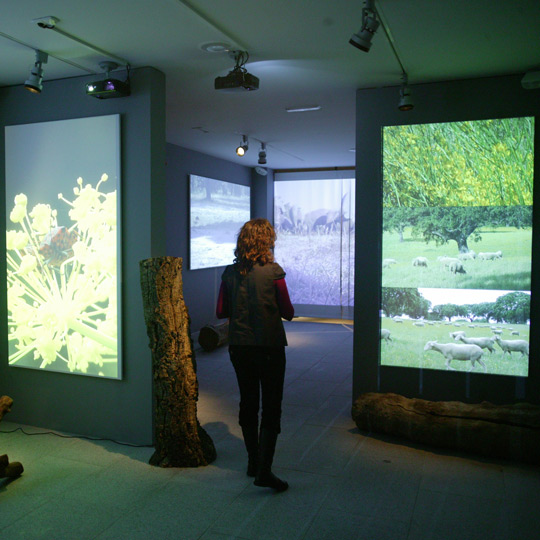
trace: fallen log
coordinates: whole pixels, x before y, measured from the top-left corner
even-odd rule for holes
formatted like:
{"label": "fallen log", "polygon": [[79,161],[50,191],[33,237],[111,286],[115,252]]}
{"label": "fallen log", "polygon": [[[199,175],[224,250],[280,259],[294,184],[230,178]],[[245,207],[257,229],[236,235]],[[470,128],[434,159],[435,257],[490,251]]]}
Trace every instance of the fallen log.
{"label": "fallen log", "polygon": [[198,342],[206,352],[210,352],[226,343],[228,339],[229,320],[217,325],[206,325],[199,331]]}
{"label": "fallen log", "polygon": [[540,407],[526,403],[519,403],[511,405],[497,405],[487,402],[476,404],[467,404],[459,402],[435,402],[419,399],[410,399],[400,395],[391,393],[366,393],[358,397],[353,404],[351,415],[360,430],[396,435],[417,442],[438,447],[470,452],[484,456],[517,460],[528,463],[540,464]]}
{"label": "fallen log", "polygon": [[141,283],[145,320],[152,353],[152,368],[155,411],[154,413],[155,451],[150,460],[150,464],[165,467],[195,467],[208,464],[216,459],[216,451],[212,440],[200,424],[197,417],[198,383],[196,374],[195,361],[189,329],[189,315],[184,301],[182,285],[182,259],[174,257],[161,257],[140,261]]}
{"label": "fallen log", "polygon": [[[24,471],[23,465],[19,462],[9,462],[9,457],[5,454],[0,455],[0,478],[15,478],[21,475]],[[5,396],[0,396],[0,422],[6,413],[10,412],[13,402],[12,398]]]}

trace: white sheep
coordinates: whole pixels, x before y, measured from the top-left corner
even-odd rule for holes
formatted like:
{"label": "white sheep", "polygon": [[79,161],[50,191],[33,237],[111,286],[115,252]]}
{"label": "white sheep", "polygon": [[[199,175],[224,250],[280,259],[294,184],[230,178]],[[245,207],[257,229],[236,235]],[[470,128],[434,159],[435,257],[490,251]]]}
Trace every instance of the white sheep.
{"label": "white sheep", "polygon": [[414,258],[412,262],[412,265],[415,266],[427,267],[428,265],[428,261],[426,257],[422,257],[421,256]]}
{"label": "white sheep", "polygon": [[461,260],[474,260],[476,257],[476,253],[472,250],[470,250],[470,251],[458,254],[458,258]]}
{"label": "white sheep", "polygon": [[511,330],[511,335],[519,335],[519,331],[515,330],[513,330],[512,332]]}
{"label": "white sheep", "polygon": [[449,333],[450,337],[457,341],[458,340],[460,336],[465,336],[467,332],[463,331],[455,331]]}
{"label": "white sheep", "polygon": [[495,341],[495,337],[474,337],[468,338],[462,335],[457,337],[456,339],[461,341],[466,344],[472,344],[477,345],[483,349],[487,348],[492,354],[495,350],[494,345]]}
{"label": "white sheep", "polygon": [[384,339],[386,341],[392,341],[391,337],[390,336],[391,334],[389,330],[387,329],[382,328],[380,331],[380,339]]}
{"label": "white sheep", "polygon": [[421,321],[416,321],[418,322],[414,322],[413,325],[420,327],[426,326],[425,325],[425,323]]}
{"label": "white sheep", "polygon": [[390,268],[392,264],[397,264],[397,262],[395,259],[387,258],[388,259],[383,259],[382,263],[382,267],[385,268]]}
{"label": "white sheep", "polygon": [[478,254],[478,258],[485,261],[490,260],[501,259],[502,257],[502,251],[498,250],[500,251],[494,252],[481,252]]}
{"label": "white sheep", "polygon": [[494,334],[498,335],[502,334],[502,330],[500,329],[493,328],[491,329]]}
{"label": "white sheep", "polygon": [[433,350],[440,352],[444,356],[446,360],[445,364],[447,369],[451,370],[455,369],[450,366],[451,360],[471,361],[471,371],[475,366],[476,360],[484,368],[484,372],[487,372],[487,367],[481,359],[483,352],[481,348],[477,345],[471,344],[462,344],[452,343],[440,344],[436,341],[428,341],[424,347],[424,351]]}
{"label": "white sheep", "polygon": [[403,323],[403,320],[399,318],[395,318],[392,320],[396,323]]}
{"label": "white sheep", "polygon": [[529,343],[524,340],[503,340],[498,335],[493,337],[497,342],[503,351],[503,356],[507,352],[511,355],[512,352],[521,352],[523,356],[529,356]]}
{"label": "white sheep", "polygon": [[450,272],[455,273],[453,274],[461,273],[465,274],[466,272],[461,261],[457,260],[456,260],[449,262],[446,266]]}

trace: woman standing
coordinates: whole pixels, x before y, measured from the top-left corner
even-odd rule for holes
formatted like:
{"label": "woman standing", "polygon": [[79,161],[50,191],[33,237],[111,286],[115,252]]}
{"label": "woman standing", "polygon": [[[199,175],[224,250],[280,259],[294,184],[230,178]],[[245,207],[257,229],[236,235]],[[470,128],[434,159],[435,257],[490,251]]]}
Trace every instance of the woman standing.
{"label": "woman standing", "polygon": [[[273,474],[271,470],[277,438],[281,430],[280,421],[286,359],[284,350],[287,343],[282,317],[290,321],[294,315],[294,309],[290,302],[283,269],[274,260],[273,251],[276,235],[271,223],[265,219],[253,219],[243,225],[238,235],[234,264],[227,266],[223,274],[216,312],[219,319],[229,317],[229,353],[238,381],[240,393],[239,421],[248,455],[248,476],[255,476],[255,485],[282,491],[288,489],[288,484]],[[262,412],[259,432],[259,408],[262,396]]]}

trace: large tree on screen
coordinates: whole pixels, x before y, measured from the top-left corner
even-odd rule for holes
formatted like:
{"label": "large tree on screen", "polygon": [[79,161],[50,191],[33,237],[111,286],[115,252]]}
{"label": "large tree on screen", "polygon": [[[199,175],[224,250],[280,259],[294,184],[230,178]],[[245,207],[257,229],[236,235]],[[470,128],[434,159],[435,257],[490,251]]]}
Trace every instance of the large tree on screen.
{"label": "large tree on screen", "polygon": [[469,247],[468,243],[471,239],[476,242],[481,240],[481,228],[488,226],[511,226],[522,228],[532,226],[532,207],[433,207],[429,208],[416,209],[412,235],[422,236],[427,243],[434,241],[438,246],[455,240],[460,252],[469,252]]}
{"label": "large tree on screen", "polygon": [[417,289],[407,288],[395,288],[383,287],[381,295],[381,308],[388,317],[392,317],[402,315],[407,315],[414,318],[427,317],[431,303],[420,294]]}
{"label": "large tree on screen", "polygon": [[507,294],[498,298],[494,304],[491,316],[498,322],[506,322],[516,324],[522,324],[526,323],[530,316],[530,295],[522,292],[516,291]]}

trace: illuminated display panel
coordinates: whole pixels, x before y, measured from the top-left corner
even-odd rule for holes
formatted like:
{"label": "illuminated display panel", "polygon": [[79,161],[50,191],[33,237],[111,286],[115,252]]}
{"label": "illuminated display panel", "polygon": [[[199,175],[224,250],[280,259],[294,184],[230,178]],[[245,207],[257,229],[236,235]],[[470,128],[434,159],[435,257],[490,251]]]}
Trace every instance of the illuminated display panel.
{"label": "illuminated display panel", "polygon": [[451,369],[501,375],[528,376],[530,322],[534,133],[534,117],[515,118],[400,126],[383,127],[383,221],[380,361],[382,365],[434,369]]}
{"label": "illuminated display panel", "polygon": [[354,230],[355,178],[339,179],[291,180],[274,182],[274,223],[277,234],[275,253],[276,259],[287,272],[287,282],[291,300],[295,304],[326,306],[354,306]]}
{"label": "illuminated display panel", "polygon": [[250,187],[228,182],[190,174],[190,270],[224,266],[233,263],[237,234],[244,223],[250,220]]}
{"label": "illuminated display panel", "polygon": [[112,115],[6,127],[6,245],[9,353],[8,360],[10,366],[110,378],[121,378],[120,325],[119,255],[120,115]]}

